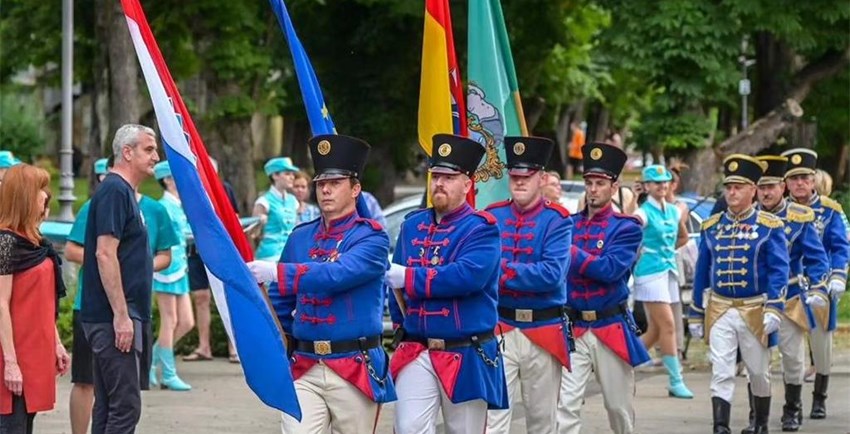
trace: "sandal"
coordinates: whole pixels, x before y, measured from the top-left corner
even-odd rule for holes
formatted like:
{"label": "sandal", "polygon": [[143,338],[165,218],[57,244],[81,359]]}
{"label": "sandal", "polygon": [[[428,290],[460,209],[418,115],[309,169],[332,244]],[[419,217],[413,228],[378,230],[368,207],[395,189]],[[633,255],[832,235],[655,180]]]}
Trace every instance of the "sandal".
{"label": "sandal", "polygon": [[213,356],[201,353],[196,350],[192,352],[192,353],[188,355],[183,357],[182,360],[186,362],[205,361],[209,361],[213,360]]}
{"label": "sandal", "polygon": [[228,359],[230,363],[237,364],[241,363],[238,354],[233,353],[235,354],[230,354]]}

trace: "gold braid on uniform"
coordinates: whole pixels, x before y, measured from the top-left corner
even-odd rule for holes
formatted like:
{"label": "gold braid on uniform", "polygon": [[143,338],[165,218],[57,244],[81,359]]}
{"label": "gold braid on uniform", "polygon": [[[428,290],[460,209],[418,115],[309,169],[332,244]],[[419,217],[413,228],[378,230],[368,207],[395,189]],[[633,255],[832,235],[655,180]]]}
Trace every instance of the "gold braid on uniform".
{"label": "gold braid on uniform", "polygon": [[843,213],[843,211],[842,207],[840,203],[828,197],[822,196],[821,197],[821,204],[825,207],[830,208],[836,211]]}
{"label": "gold braid on uniform", "polygon": [[811,222],[815,220],[815,213],[810,207],[803,205],[791,202],[788,203],[787,213],[786,217],[788,221],[800,223],[804,223]]}
{"label": "gold braid on uniform", "polygon": [[758,211],[757,222],[759,224],[772,229],[779,228],[783,227],[784,225],[781,219],[770,213],[762,211]]}
{"label": "gold braid on uniform", "polygon": [[720,219],[722,215],[722,211],[718,213],[714,214],[709,217],[705,220],[703,222],[701,226],[701,230],[706,230],[710,228],[717,223]]}

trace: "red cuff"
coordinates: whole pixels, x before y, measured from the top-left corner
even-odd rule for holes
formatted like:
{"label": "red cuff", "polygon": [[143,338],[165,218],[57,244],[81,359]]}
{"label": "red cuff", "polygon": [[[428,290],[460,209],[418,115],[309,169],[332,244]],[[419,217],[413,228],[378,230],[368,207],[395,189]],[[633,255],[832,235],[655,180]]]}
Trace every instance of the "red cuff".
{"label": "red cuff", "polygon": [[285,283],[285,271],[286,269],[284,263],[277,263],[277,273],[278,287],[279,291],[282,296],[287,296],[287,293]]}
{"label": "red cuff", "polygon": [[414,280],[415,282],[414,268],[412,267],[407,267],[405,270],[405,277],[404,288],[409,300],[415,299]]}
{"label": "red cuff", "polygon": [[587,257],[581,265],[579,269],[579,273],[584,274],[585,271],[591,262],[597,259],[597,256],[588,254]]}

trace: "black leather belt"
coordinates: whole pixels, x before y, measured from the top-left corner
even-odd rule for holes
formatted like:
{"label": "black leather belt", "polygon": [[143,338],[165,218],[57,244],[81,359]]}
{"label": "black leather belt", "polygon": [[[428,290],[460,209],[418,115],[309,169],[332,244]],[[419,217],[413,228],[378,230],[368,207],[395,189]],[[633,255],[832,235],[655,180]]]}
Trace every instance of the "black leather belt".
{"label": "black leather belt", "polygon": [[624,314],[628,312],[628,307],[626,303],[622,303],[614,307],[599,311],[584,311],[571,308],[565,305],[564,310],[572,322],[580,321],[589,322],[602,320]]}
{"label": "black leather belt", "polygon": [[371,337],[363,337],[358,339],[338,341],[323,340],[321,341],[310,341],[296,340],[295,345],[296,351],[303,352],[319,355],[325,355],[358,351],[366,351],[370,349],[376,348],[381,345],[381,336],[375,336]]}
{"label": "black leather belt", "polygon": [[405,336],[401,341],[408,342],[416,342],[424,345],[431,350],[445,350],[483,344],[491,340],[495,339],[495,334],[491,331],[467,337],[454,339],[446,339],[428,338],[413,336]]}
{"label": "black leather belt", "polygon": [[559,318],[563,315],[565,309],[561,306],[558,306],[541,309],[517,309],[499,306],[498,309],[499,316],[504,319],[519,322],[527,322],[544,321]]}

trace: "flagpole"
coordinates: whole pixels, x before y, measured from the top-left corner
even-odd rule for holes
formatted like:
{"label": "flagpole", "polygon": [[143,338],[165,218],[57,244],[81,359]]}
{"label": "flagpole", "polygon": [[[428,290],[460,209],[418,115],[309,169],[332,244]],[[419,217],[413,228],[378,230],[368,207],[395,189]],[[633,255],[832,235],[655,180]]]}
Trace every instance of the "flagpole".
{"label": "flagpole", "polygon": [[72,163],[73,97],[72,93],[73,79],[73,0],[62,0],[62,84],[61,138],[60,159],[60,192],[58,198],[60,206],[58,220],[72,222],[74,218],[72,206],[75,200],[73,193],[74,185]]}

